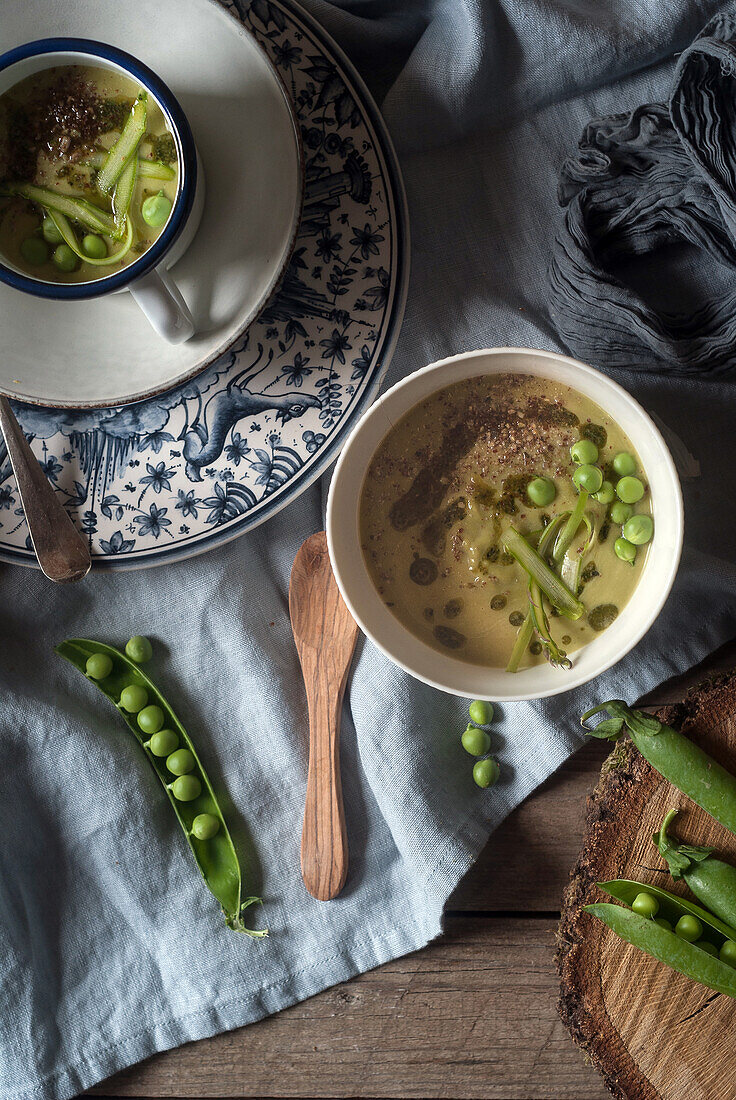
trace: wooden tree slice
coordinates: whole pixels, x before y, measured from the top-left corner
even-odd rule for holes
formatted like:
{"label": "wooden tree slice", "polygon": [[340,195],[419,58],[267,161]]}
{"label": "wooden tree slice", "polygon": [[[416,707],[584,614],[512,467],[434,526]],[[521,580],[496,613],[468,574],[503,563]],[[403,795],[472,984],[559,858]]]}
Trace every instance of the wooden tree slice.
{"label": "wooden tree slice", "polygon": [[[581,907],[595,901],[612,901],[595,883],[618,878],[634,879],[689,896],[684,883],[675,883],[651,839],[669,808],[681,810],[672,827],[673,834],[689,843],[714,846],[725,858],[736,864],[736,838],[669,784],[642,758],[628,738],[618,743],[604,765],[597,788],[588,801],[585,842],[564,898],[557,957],[561,980],[560,1013],[575,1042],[591,1056],[614,1096],[628,1100],[734,1100],[736,1096],[736,1001],[712,991],[676,973],[623,941]],[[658,717],[688,734],[729,770],[736,772],[736,675],[733,671],[693,690],[682,704],[658,711]]]}

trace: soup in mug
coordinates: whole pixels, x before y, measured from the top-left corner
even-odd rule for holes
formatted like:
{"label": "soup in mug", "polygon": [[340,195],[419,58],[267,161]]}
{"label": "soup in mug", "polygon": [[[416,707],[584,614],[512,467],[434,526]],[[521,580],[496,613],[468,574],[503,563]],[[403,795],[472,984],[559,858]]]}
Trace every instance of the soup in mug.
{"label": "soup in mug", "polygon": [[631,598],[640,579],[653,529],[647,479],[631,440],[605,411],[577,390],[526,373],[478,376],[437,391],[417,404],[386,435],[369,465],[360,496],[360,537],[368,572],[384,603],[405,627],[431,646],[466,662],[511,670],[548,661],[561,668],[569,667],[571,655],[608,627]]}
{"label": "soup in mug", "polygon": [[179,172],[176,145],[161,109],[152,96],[126,75],[99,66],[57,66],[27,77],[0,96],[0,254],[5,262],[27,275],[48,282],[77,283],[99,279],[123,269],[147,251],[162,232],[170,216],[177,193]]}

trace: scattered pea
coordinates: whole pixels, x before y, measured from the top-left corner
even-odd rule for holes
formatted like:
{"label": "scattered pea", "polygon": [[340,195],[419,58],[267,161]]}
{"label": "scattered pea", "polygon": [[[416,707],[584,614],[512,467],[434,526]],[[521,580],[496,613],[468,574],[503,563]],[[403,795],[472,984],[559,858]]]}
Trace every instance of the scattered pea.
{"label": "scattered pea", "polygon": [[158,228],[164,225],[168,218],[172,208],[172,203],[165,195],[162,190],[156,195],[149,196],[142,202],[141,213],[144,221],[150,226],[154,228]]}
{"label": "scattered pea", "polygon": [[671,932],[673,931],[673,927],[670,921],[663,917],[657,917],[654,919],[654,923],[666,930]]}
{"label": "scattered pea", "polygon": [[113,663],[111,659],[107,654],[101,653],[94,653],[87,659],[85,668],[87,676],[96,681],[104,680],[112,671]]}
{"label": "scattered pea", "polygon": [[595,499],[601,504],[608,505],[614,501],[615,497],[615,491],[614,487],[610,481],[604,480],[599,491],[593,494]]}
{"label": "scattered pea", "polygon": [[713,957],[718,957],[719,953],[718,948],[708,940],[702,939],[697,941],[696,941],[694,945]]}
{"label": "scattered pea", "polygon": [[645,545],[651,540],[654,528],[652,518],[647,515],[634,515],[628,519],[624,525],[623,532],[624,537],[631,543],[635,545]]}
{"label": "scattered pea", "polygon": [[91,258],[101,259],[107,255],[107,248],[101,237],[94,234],[87,234],[82,238],[81,248],[85,255]]}
{"label": "scattered pea", "polygon": [[611,520],[616,524],[623,525],[633,514],[633,508],[628,504],[618,501],[612,505],[610,512]]}
{"label": "scattered pea", "polygon": [[736,942],[727,939],[721,946],[719,954],[719,958],[725,963],[736,968]]}
{"label": "scattered pea", "polygon": [[65,243],[61,243],[56,248],[53,254],[53,261],[56,267],[60,270],[68,273],[74,271],[78,265],[77,257],[70,247]]}
{"label": "scattered pea", "polygon": [[626,452],[619,452],[613,457],[612,465],[615,472],[621,477],[627,476],[636,472],[636,462],[632,455]]}
{"label": "scattered pea", "polygon": [[190,774],[186,774],[178,777],[171,785],[170,789],[175,798],[179,801],[185,802],[189,802],[199,797],[201,790],[201,784],[198,778]]}
{"label": "scattered pea", "polygon": [[587,464],[582,464],[576,469],[572,476],[572,480],[574,484],[579,490],[584,489],[593,494],[601,490],[603,482],[603,474],[598,466]]}
{"label": "scattered pea", "polygon": [[625,476],[617,483],[616,492],[620,500],[628,504],[633,504],[641,500],[644,495],[644,486],[638,478],[629,476]]}
{"label": "scattered pea", "polygon": [[164,714],[162,709],[154,703],[145,707],[138,712],[137,721],[140,728],[143,732],[149,735],[155,734],[162,728],[164,720]]}
{"label": "scattered pea", "polygon": [[192,834],[198,839],[203,841],[210,839],[216,835],[220,828],[220,823],[217,818],[207,813],[203,813],[196,816],[192,824]]}
{"label": "scattered pea", "polygon": [[636,546],[631,543],[625,538],[617,538],[614,544],[614,551],[616,555],[620,560],[633,564],[637,554]]}
{"label": "scattered pea", "polygon": [[674,930],[676,935],[692,944],[701,938],[703,931],[702,923],[695,917],[689,914],[684,914],[678,920]]}
{"label": "scattered pea", "polygon": [[537,477],[531,480],[527,487],[527,495],[534,505],[541,507],[545,507],[552,503],[556,495],[556,487],[551,479],[544,477]]}
{"label": "scattered pea", "polygon": [[588,439],[584,438],[577,441],[571,448],[570,452],[572,460],[578,465],[589,464],[595,464],[598,459],[598,449],[594,442]]}
{"label": "scattered pea", "polygon": [[62,243],[63,239],[61,234],[58,228],[54,222],[50,217],[45,217],[42,223],[41,229],[43,238],[50,244],[56,245]]}
{"label": "scattered pea", "polygon": [[136,714],[144,709],[148,700],[148,695],[145,688],[136,684],[131,684],[123,688],[120,697],[120,706],[129,713]]}
{"label": "scattered pea", "polygon": [[171,773],[177,776],[183,776],[193,771],[196,765],[196,761],[191,751],[185,748],[180,748],[170,754],[166,761],[166,766]]}
{"label": "scattered pea", "polygon": [[486,701],[474,700],[469,707],[469,716],[472,722],[478,725],[487,725],[491,723],[493,719],[494,709],[492,704]]}
{"label": "scattered pea", "polygon": [[176,732],[168,727],[160,730],[151,737],[148,746],[153,755],[157,757],[167,757],[177,749],[179,742],[179,738]]}
{"label": "scattered pea", "polygon": [[134,636],[130,638],[125,647],[125,651],[128,657],[137,664],[142,664],[151,659],[153,652],[151,642],[147,637],[141,636]]}
{"label": "scattered pea", "polygon": [[26,262],[34,266],[39,266],[47,262],[48,258],[48,248],[44,240],[36,236],[29,236],[23,240],[20,246],[20,251],[21,255]]}
{"label": "scattered pea", "polygon": [[475,757],[481,757],[488,753],[490,749],[490,738],[487,732],[474,726],[469,725],[463,733],[461,739],[462,745],[466,752]]}
{"label": "scattered pea", "polygon": [[659,910],[659,901],[655,896],[647,892],[640,892],[634,899],[631,906],[632,910],[640,915],[649,919],[653,919],[657,914]]}
{"label": "scattered pea", "polygon": [[493,758],[488,757],[484,759],[476,761],[473,767],[473,779],[478,786],[485,789],[495,784],[499,776],[500,772],[499,766]]}

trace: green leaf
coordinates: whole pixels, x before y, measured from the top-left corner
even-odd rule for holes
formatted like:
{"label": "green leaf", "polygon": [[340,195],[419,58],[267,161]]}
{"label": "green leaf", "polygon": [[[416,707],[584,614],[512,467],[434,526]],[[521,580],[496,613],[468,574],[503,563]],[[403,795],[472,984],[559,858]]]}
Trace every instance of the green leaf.
{"label": "green leaf", "polygon": [[674,843],[667,834],[668,827],[677,814],[678,810],[670,810],[666,816],[658,833],[654,834],[653,839],[663,857],[667,863],[673,878],[680,879],[690,867],[693,862],[698,863],[708,858],[715,849],[711,847],[697,846]]}
{"label": "green leaf", "polygon": [[590,729],[586,728],[586,734],[595,738],[604,739],[615,741],[621,736],[624,726],[624,720],[621,718],[610,718],[602,721],[595,727]]}

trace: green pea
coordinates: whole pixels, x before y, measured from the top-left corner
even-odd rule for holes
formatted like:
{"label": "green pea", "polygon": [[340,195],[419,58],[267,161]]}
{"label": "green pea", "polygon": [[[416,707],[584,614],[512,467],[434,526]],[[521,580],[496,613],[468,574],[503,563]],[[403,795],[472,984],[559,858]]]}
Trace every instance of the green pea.
{"label": "green pea", "polygon": [[713,957],[718,957],[719,953],[718,948],[712,943],[704,939],[696,941],[694,945]]}
{"label": "green pea", "polygon": [[614,457],[612,461],[612,465],[615,472],[621,477],[627,476],[636,472],[636,462],[632,455],[626,452],[619,452]]}
{"label": "green pea", "polygon": [[490,751],[490,738],[487,732],[474,726],[469,725],[463,733],[461,739],[462,745],[466,752],[475,757],[483,756]]}
{"label": "green pea", "polygon": [[614,487],[610,481],[604,480],[599,491],[594,494],[594,498],[600,503],[607,505],[611,504],[615,498],[615,491]]}
{"label": "green pea", "polygon": [[164,720],[164,715],[163,710],[158,706],[153,704],[145,707],[138,713],[137,720],[139,726],[142,731],[148,735],[152,735],[156,733],[162,728]]}
{"label": "green pea", "polygon": [[475,783],[480,787],[485,789],[495,784],[499,776],[500,772],[499,766],[496,761],[489,757],[488,758],[476,761],[473,767],[473,778]]}
{"label": "green pea", "polygon": [[623,525],[633,514],[633,508],[628,504],[617,501],[610,509],[611,520],[616,524]]}
{"label": "green pea", "polygon": [[572,476],[572,480],[574,484],[579,490],[584,489],[593,494],[597,492],[601,489],[603,482],[603,477],[602,472],[599,467],[588,464],[582,464],[576,469]]}
{"label": "green pea", "polygon": [[85,255],[91,258],[101,259],[107,256],[107,248],[102,238],[94,234],[87,234],[82,238],[81,248]]}
{"label": "green pea", "polygon": [[617,538],[614,544],[614,551],[616,555],[620,560],[633,564],[636,557],[637,551],[634,545],[624,538]]}
{"label": "green pea", "polygon": [[633,504],[639,501],[644,495],[645,490],[643,484],[638,478],[626,476],[617,483],[616,492],[620,500],[628,504]]}
{"label": "green pea", "polygon": [[472,722],[478,725],[487,725],[491,723],[493,719],[494,710],[493,706],[490,702],[475,700],[469,706],[469,716]]}
{"label": "green pea", "polygon": [[623,535],[629,542],[635,545],[645,545],[651,540],[654,528],[652,518],[647,515],[634,515],[627,520],[623,529]]}
{"label": "green pea", "polygon": [[35,266],[39,266],[47,262],[49,253],[46,243],[37,236],[29,236],[23,240],[20,246],[20,252],[24,260],[31,265]]}
{"label": "green pea", "polygon": [[216,817],[208,813],[203,813],[196,816],[192,824],[192,834],[198,839],[203,841],[210,839],[216,835],[220,828],[220,822]]}
{"label": "green pea", "polygon": [[655,896],[647,892],[640,892],[634,899],[631,906],[632,910],[642,916],[647,918],[652,919],[656,916],[659,910],[659,901]]}
{"label": "green pea", "polygon": [[201,784],[199,779],[195,775],[187,774],[179,777],[171,784],[170,789],[177,800],[184,802],[190,802],[197,798],[201,792]]}
{"label": "green pea", "polygon": [[695,917],[689,914],[684,914],[677,922],[674,930],[676,935],[692,944],[701,938],[703,931],[703,927],[700,921]]}
{"label": "green pea", "polygon": [[112,671],[113,663],[111,659],[107,654],[101,653],[94,653],[86,660],[86,672],[87,676],[96,681],[104,680]]}
{"label": "green pea", "polygon": [[70,247],[65,243],[61,243],[56,248],[53,254],[53,261],[56,267],[60,270],[67,273],[74,271],[78,265],[77,257]]}
{"label": "green pea", "polygon": [[673,928],[671,922],[663,917],[656,917],[653,922],[666,930],[672,932]]}
{"label": "green pea", "polygon": [[146,706],[148,699],[148,695],[146,690],[143,686],[135,684],[131,684],[122,689],[120,700],[121,707],[129,713],[134,714],[138,713]]}
{"label": "green pea", "polygon": [[42,223],[41,229],[43,238],[50,244],[56,245],[62,243],[63,238],[58,228],[54,222],[50,217],[45,217]]}
{"label": "green pea", "polygon": [[141,664],[145,663],[151,659],[153,652],[151,643],[149,639],[143,636],[132,636],[126,644],[125,649],[127,656],[137,664]]}
{"label": "green pea", "polygon": [[552,503],[556,495],[556,487],[551,479],[544,477],[537,477],[531,480],[527,487],[527,495],[534,505],[541,507],[545,507]]}
{"label": "green pea", "polygon": [[157,757],[167,757],[177,749],[179,742],[179,738],[176,732],[168,727],[160,730],[151,737],[148,745],[153,755]]}
{"label": "green pea", "polygon": [[589,464],[595,464],[598,459],[598,449],[594,442],[588,439],[584,438],[577,441],[571,448],[570,452],[572,460],[578,465]]}
{"label": "green pea", "polygon": [[161,190],[157,195],[147,197],[142,203],[141,212],[144,221],[150,226],[154,228],[158,228],[164,225],[168,218],[172,208],[172,203]]}
{"label": "green pea", "polygon": [[191,751],[185,748],[181,748],[173,751],[166,761],[166,766],[171,773],[177,776],[183,776],[193,771],[196,765],[196,761]]}
{"label": "green pea", "polygon": [[721,946],[719,954],[720,960],[731,966],[736,967],[736,942],[727,939]]}

